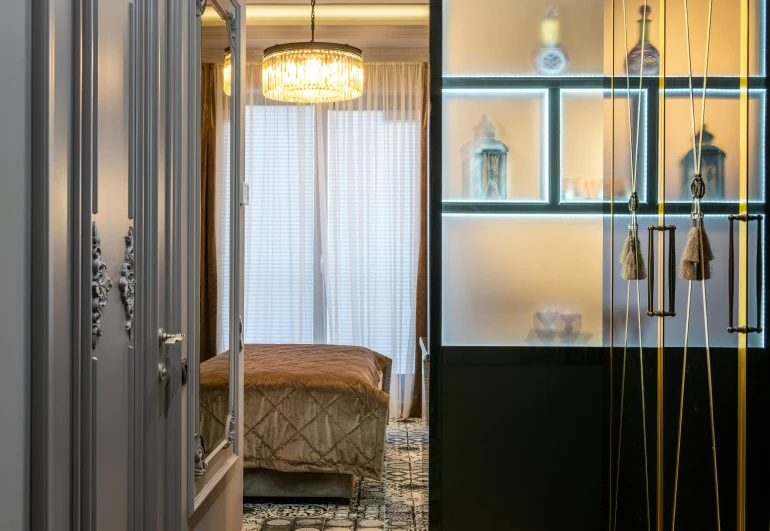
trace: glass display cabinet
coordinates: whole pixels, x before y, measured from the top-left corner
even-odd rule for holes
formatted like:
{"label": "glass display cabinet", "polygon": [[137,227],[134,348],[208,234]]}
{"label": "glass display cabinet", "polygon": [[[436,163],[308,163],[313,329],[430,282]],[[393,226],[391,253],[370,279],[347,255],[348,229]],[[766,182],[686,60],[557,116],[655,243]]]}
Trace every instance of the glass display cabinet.
{"label": "glass display cabinet", "polygon": [[[442,414],[431,416],[432,459],[431,508],[438,521],[464,522],[459,492],[472,491],[496,513],[499,502],[518,524],[510,529],[601,528],[670,529],[674,520],[681,529],[708,528],[753,529],[770,521],[770,460],[761,449],[770,439],[763,426],[770,411],[770,370],[765,347],[766,232],[766,2],[761,0],[715,0],[709,24],[709,1],[531,0],[432,0],[431,5],[431,90],[430,275],[432,379],[432,400]],[[492,460],[504,451],[506,458],[463,480],[468,470],[453,462],[474,447]],[[707,281],[683,279],[682,252],[703,249]],[[698,203],[709,245],[704,243],[693,208],[694,152],[701,153],[699,176],[705,193]],[[632,208],[638,225],[636,251],[627,251]],[[531,516],[533,506],[554,508],[548,515]],[[489,485],[500,486],[502,494],[490,493]]]}

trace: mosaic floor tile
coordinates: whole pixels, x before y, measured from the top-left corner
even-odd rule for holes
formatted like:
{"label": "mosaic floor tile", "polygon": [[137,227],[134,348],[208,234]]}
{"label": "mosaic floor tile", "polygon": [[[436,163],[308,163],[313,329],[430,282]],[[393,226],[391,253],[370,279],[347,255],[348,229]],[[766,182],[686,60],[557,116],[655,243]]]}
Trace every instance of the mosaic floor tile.
{"label": "mosaic floor tile", "polygon": [[428,521],[428,425],[423,419],[392,419],[387,428],[383,482],[357,478],[350,504],[327,503],[302,504],[298,503],[244,503],[244,527],[251,531],[427,531]]}

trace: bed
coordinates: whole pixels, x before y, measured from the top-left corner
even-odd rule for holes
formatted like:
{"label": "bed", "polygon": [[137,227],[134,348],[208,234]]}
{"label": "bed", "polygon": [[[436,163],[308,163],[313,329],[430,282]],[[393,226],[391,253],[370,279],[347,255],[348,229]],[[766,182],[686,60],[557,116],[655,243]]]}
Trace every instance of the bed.
{"label": "bed", "polygon": [[[388,415],[391,359],[363,347],[327,345],[265,345],[249,344],[244,347],[244,417],[243,436],[244,496],[264,497],[268,496],[350,498],[356,476],[378,480],[382,478],[385,437]],[[222,440],[228,413],[228,378],[229,357],[226,353],[202,363],[200,378],[201,417],[200,428],[203,442]]]}

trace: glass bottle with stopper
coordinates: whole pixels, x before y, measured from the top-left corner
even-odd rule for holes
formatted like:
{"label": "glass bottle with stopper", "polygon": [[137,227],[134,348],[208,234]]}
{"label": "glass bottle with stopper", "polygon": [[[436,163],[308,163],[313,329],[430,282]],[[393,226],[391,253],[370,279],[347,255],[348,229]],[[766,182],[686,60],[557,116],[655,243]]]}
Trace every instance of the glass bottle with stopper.
{"label": "glass bottle with stopper", "polygon": [[639,21],[639,39],[637,43],[628,53],[626,61],[626,65],[627,73],[634,76],[645,75],[655,76],[659,75],[660,65],[660,55],[658,51],[650,42],[651,24],[649,17],[652,9],[648,6],[641,6],[639,10],[641,17]]}
{"label": "glass bottle with stopper", "polygon": [[557,75],[561,74],[566,70],[568,63],[568,56],[565,49],[559,41],[559,14],[556,9],[552,8],[547,11],[545,18],[541,23],[541,47],[535,51],[533,58],[534,67],[538,74],[545,75]]}
{"label": "glass bottle with stopper", "polygon": [[[703,125],[703,140],[700,172],[702,180],[705,186],[705,197],[710,200],[720,200],[724,199],[725,152],[718,147],[712,144],[713,136]],[[691,198],[691,185],[695,172],[695,161],[694,152],[691,148],[681,162],[683,173],[683,197],[687,199]],[[696,133],[695,146],[700,147],[701,135]]]}
{"label": "glass bottle with stopper", "polygon": [[484,115],[479,123],[474,129],[474,140],[466,144],[462,149],[465,178],[465,196],[476,199],[491,200],[505,200],[507,196],[507,155],[509,150],[507,146],[495,138],[496,130],[491,121]]}

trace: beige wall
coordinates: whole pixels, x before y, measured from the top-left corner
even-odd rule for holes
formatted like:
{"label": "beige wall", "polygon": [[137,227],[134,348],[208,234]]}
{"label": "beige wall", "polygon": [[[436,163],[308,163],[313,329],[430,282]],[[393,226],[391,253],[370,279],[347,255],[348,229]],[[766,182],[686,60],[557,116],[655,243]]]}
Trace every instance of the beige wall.
{"label": "beige wall", "polygon": [[29,530],[29,458],[30,436],[29,414],[30,372],[30,244],[29,240],[31,221],[30,124],[30,68],[31,2],[22,2],[0,19],[0,41],[3,51],[0,55],[0,123],[0,182],[2,189],[0,196],[0,315],[0,340],[3,367],[0,371],[0,424],[2,428],[3,450],[0,454],[0,468],[3,472],[4,480],[0,489],[0,528],[21,531]]}

